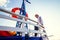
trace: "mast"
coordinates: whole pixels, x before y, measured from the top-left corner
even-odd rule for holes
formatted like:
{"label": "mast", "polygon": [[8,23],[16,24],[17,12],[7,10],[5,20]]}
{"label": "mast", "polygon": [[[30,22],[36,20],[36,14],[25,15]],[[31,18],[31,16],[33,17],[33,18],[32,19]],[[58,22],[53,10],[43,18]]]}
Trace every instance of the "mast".
{"label": "mast", "polygon": [[[26,10],[25,5],[25,1],[29,3],[31,3],[27,0],[23,0],[22,4],[19,15],[27,16],[26,15]],[[17,27],[21,27],[22,22],[17,21],[16,26]],[[18,32],[16,33],[20,35],[20,32]],[[21,19],[23,18],[18,18]]]}

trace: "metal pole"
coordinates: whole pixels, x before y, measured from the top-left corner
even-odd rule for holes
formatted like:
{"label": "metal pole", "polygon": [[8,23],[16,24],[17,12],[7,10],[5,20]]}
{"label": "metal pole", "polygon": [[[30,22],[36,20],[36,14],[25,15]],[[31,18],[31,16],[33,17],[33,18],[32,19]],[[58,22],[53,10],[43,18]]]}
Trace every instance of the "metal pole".
{"label": "metal pole", "polygon": [[[17,15],[17,16],[25,18],[25,16],[16,14],[5,9],[0,8],[0,11],[13,15]],[[37,23],[37,22],[29,18],[27,19],[31,21],[32,21],[36,23]]]}

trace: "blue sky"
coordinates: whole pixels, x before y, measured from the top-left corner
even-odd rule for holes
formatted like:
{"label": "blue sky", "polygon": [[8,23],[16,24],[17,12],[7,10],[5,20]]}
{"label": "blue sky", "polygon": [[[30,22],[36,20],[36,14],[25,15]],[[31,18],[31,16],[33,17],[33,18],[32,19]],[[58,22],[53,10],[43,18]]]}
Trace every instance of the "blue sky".
{"label": "blue sky", "polygon": [[[37,13],[38,14],[42,17],[44,24],[45,27],[48,35],[51,35],[52,34],[52,35],[55,35],[53,37],[49,37],[50,38],[50,40],[60,40],[59,36],[60,37],[60,0],[29,0],[31,2],[31,4],[29,4],[26,2],[26,10],[29,16],[29,18],[33,19],[32,19],[37,21],[37,19],[34,16]],[[21,4],[22,4],[22,0],[8,0],[4,5],[0,6],[0,8],[4,8],[11,11],[12,8],[14,8],[14,7],[21,7]],[[0,18],[0,25],[3,25],[3,26],[6,25],[6,26],[12,26],[15,27],[16,23],[15,21],[14,22],[9,20],[3,19]],[[8,14],[2,13],[1,11],[0,14],[7,15]],[[30,27],[30,28],[33,28],[33,27]],[[8,1],[10,1],[8,2]],[[11,23],[13,23],[11,24]],[[1,2],[1,1],[0,1]],[[0,3],[1,4],[1,3]],[[9,16],[9,15],[8,15]]]}

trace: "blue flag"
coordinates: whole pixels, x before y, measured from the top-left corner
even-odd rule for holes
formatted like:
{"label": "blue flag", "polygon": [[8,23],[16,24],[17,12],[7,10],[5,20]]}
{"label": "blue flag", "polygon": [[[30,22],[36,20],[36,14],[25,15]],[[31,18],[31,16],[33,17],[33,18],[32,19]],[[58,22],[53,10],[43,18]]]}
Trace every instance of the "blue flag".
{"label": "blue flag", "polygon": [[27,0],[25,1],[28,2],[30,4],[32,3]]}

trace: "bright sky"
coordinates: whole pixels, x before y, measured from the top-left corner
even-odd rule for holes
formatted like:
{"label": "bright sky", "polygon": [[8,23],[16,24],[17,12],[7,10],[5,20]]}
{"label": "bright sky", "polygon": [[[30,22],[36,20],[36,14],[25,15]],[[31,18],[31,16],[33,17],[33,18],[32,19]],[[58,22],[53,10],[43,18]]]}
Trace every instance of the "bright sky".
{"label": "bright sky", "polygon": [[[32,3],[30,4],[26,3],[26,10],[29,16],[29,18],[34,19],[32,20],[37,20],[34,16],[36,13],[40,15],[42,18],[44,22],[44,25],[46,29],[48,35],[55,35],[51,37],[48,38],[51,40],[60,40],[60,0],[28,0]],[[4,8],[11,11],[12,8],[17,7],[21,7],[22,1],[23,0],[16,0],[18,1],[14,0],[0,0],[0,8]],[[7,26],[11,26],[15,27],[16,23],[14,20],[14,22],[9,20],[1,19],[0,20],[0,25]],[[2,14],[7,15],[7,14],[0,12],[0,14]],[[30,28],[32,28],[31,26]]]}

